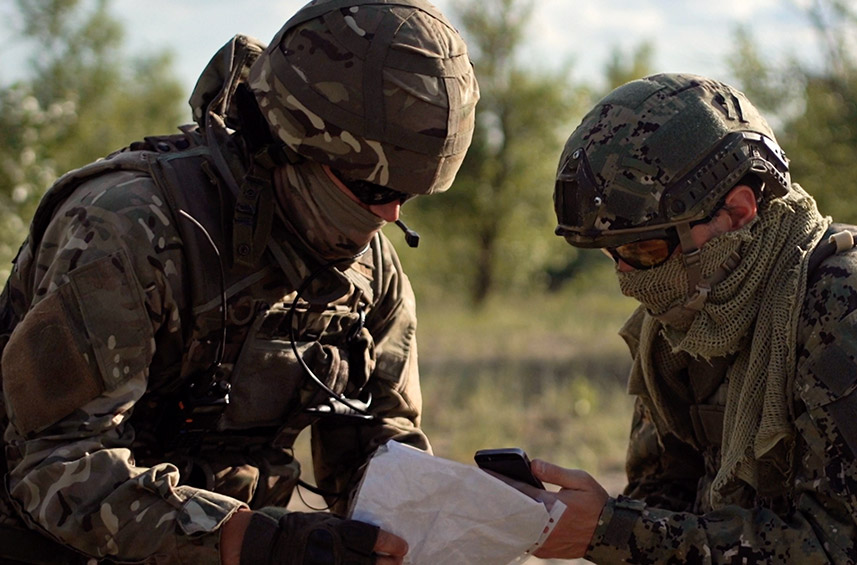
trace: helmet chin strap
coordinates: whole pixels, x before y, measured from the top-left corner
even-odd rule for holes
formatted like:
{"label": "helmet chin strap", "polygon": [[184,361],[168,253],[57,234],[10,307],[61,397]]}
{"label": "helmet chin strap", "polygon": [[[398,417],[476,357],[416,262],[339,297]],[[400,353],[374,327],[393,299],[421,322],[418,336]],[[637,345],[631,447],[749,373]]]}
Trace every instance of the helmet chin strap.
{"label": "helmet chin strap", "polygon": [[689,223],[684,223],[676,226],[682,251],[682,258],[687,275],[688,287],[687,300],[683,307],[697,312],[701,310],[705,303],[711,290],[711,283],[702,279],[700,251],[692,237],[691,227]]}
{"label": "helmet chin strap", "polygon": [[682,252],[682,259],[686,270],[688,285],[687,297],[684,303],[675,306],[656,317],[664,323],[678,327],[687,325],[703,308],[713,287],[733,271],[740,261],[740,256],[734,252],[710,277],[703,279],[702,274],[700,250],[692,238],[690,223],[684,223],[676,226]]}

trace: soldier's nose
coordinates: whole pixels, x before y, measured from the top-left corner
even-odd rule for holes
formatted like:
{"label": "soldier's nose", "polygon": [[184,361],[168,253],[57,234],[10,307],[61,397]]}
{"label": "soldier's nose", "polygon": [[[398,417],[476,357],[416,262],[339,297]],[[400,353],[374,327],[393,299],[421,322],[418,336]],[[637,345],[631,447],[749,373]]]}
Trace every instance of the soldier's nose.
{"label": "soldier's nose", "polygon": [[383,204],[375,204],[369,206],[369,210],[374,214],[388,222],[395,222],[399,217],[401,202],[397,200]]}

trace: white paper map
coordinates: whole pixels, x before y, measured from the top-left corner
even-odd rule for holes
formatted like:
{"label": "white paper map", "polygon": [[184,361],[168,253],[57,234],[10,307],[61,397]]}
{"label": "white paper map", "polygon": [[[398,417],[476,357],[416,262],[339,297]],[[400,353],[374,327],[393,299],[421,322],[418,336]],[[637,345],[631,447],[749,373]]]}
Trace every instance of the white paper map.
{"label": "white paper map", "polygon": [[404,563],[411,565],[505,565],[522,561],[544,541],[566,508],[560,503],[556,503],[550,514],[544,505],[476,467],[436,457],[408,446],[391,441],[377,450],[370,462],[350,512],[352,518],[374,524],[407,540],[410,549]]}

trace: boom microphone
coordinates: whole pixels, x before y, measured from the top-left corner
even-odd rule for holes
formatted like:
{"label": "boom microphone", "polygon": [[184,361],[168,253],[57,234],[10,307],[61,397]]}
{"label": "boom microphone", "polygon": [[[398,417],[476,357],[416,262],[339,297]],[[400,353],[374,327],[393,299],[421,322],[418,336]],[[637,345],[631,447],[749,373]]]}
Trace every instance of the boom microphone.
{"label": "boom microphone", "polygon": [[420,235],[415,231],[407,227],[405,223],[401,219],[397,219],[395,222],[398,227],[405,233],[405,239],[408,246],[414,248],[418,247],[420,239]]}

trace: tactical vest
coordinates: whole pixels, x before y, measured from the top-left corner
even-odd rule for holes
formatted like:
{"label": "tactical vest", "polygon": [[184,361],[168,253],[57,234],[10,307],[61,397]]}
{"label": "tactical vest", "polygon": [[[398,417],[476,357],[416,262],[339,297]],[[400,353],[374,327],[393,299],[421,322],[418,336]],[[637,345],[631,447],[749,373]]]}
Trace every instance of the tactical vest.
{"label": "tactical vest", "polygon": [[[150,389],[135,408],[135,455],[142,464],[168,460],[178,465],[187,484],[229,494],[254,506],[286,504],[300,472],[289,451],[298,433],[317,419],[336,412],[326,391],[310,381],[303,365],[307,362],[326,388],[352,399],[367,382],[374,365],[373,343],[363,324],[379,291],[383,262],[378,236],[355,269],[373,273],[373,283],[327,268],[297,301],[294,290],[312,274],[312,269],[296,251],[271,240],[264,264],[253,269],[232,261],[221,282],[211,267],[231,259],[218,257],[218,249],[229,251],[232,238],[230,224],[235,204],[216,173],[207,147],[197,142],[193,130],[181,134],[146,139],[116,154],[63,176],[45,195],[32,223],[30,245],[36,248],[55,210],[81,183],[96,176],[119,170],[139,171],[152,177],[166,198],[183,242],[191,307],[182,327],[189,329],[180,366],[164,367],[161,374],[150,374]],[[242,453],[227,459],[246,475],[245,484],[224,485],[205,453],[214,453],[219,460],[230,448]],[[269,301],[254,292],[269,279],[288,280],[293,291],[276,305],[277,294]],[[7,285],[0,306],[2,345],[18,322],[9,304]],[[224,303],[226,307],[225,330],[231,336],[225,347],[222,366],[213,369],[212,362],[223,345]],[[269,364],[267,371],[255,371],[257,362]],[[217,388],[232,381],[231,388]]]}

